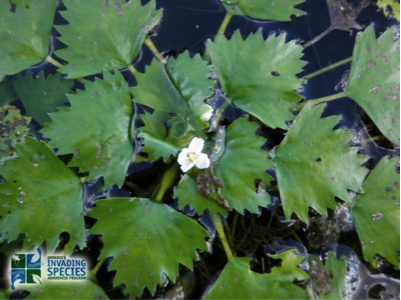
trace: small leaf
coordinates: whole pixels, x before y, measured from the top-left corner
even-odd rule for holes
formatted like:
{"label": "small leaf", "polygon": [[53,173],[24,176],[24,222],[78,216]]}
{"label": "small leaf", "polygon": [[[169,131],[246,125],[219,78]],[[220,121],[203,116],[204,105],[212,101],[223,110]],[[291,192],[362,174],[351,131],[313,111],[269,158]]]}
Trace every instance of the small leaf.
{"label": "small leaf", "polygon": [[196,214],[202,215],[205,210],[209,210],[212,215],[219,214],[223,216],[227,216],[228,210],[219,205],[217,202],[202,195],[199,190],[198,186],[195,179],[186,174],[185,174],[177,186],[174,193],[174,197],[178,198],[179,200],[178,204],[180,209],[188,205],[198,213]]}
{"label": "small leaf", "polygon": [[109,267],[109,271],[117,270],[114,282],[114,286],[125,284],[126,288],[123,293],[129,294],[131,298],[139,297],[146,286],[152,295],[156,292],[156,285],[162,283],[163,272],[170,280],[174,281],[178,275],[178,265],[181,264],[192,270],[194,260],[198,258],[195,249],[208,250],[205,240],[209,235],[201,226],[191,219],[181,214],[164,204],[158,204],[146,199],[112,198],[94,202],[96,206],[88,213],[88,217],[97,218],[96,222],[89,234],[101,234],[104,246],[101,251],[100,258],[114,257]]}
{"label": "small leaf", "polygon": [[0,289],[0,299],[7,299],[7,300],[9,299],[8,294],[6,291],[7,290]]}
{"label": "small leaf", "polygon": [[384,135],[394,144],[399,144],[400,132],[400,58],[399,54],[400,50],[399,41],[394,41],[394,28],[389,29],[376,39],[373,25],[371,25],[362,33],[358,33],[353,52],[351,69],[346,90],[346,94],[360,105]]}
{"label": "small leaf", "polygon": [[81,281],[71,281],[67,283],[58,281],[49,280],[44,282],[42,286],[34,285],[23,285],[23,289],[29,291],[30,294],[24,299],[80,299],[95,299],[100,300],[109,299],[106,294],[100,286],[89,280]]}
{"label": "small leaf", "polygon": [[391,7],[391,10],[394,17],[397,21],[400,21],[400,4],[398,1],[392,0],[378,0],[377,3],[377,5],[378,7],[383,9],[383,12],[385,16],[388,16],[389,14],[388,8]]}
{"label": "small leaf", "polygon": [[41,278],[40,276],[39,278],[39,276],[35,274],[31,274],[32,276],[33,281],[38,284],[42,285]]}
{"label": "small leaf", "polygon": [[41,125],[45,122],[50,122],[51,120],[47,113],[56,111],[58,107],[64,106],[63,104],[68,102],[66,94],[68,93],[74,84],[74,82],[69,80],[61,80],[61,74],[51,75],[45,76],[43,71],[40,71],[34,80],[30,72],[26,72],[25,75],[16,75],[13,79],[13,83],[19,99],[22,101],[27,115],[30,116]]}
{"label": "small leaf", "polygon": [[43,61],[48,54],[50,46],[51,30],[54,16],[57,4],[57,0],[44,0],[40,1],[28,0],[17,0],[15,1],[0,1],[0,82],[5,75],[10,75],[15,74],[27,68]]}
{"label": "small leaf", "polygon": [[71,104],[71,108],[62,108],[57,112],[49,114],[53,123],[46,123],[41,132],[47,137],[51,139],[51,145],[59,149],[58,155],[73,153],[73,158],[69,163],[69,167],[79,167],[82,172],[89,171],[88,181],[104,175],[105,190],[114,184],[122,186],[124,182],[126,171],[129,165],[133,152],[133,147],[130,134],[131,119],[133,114],[131,98],[126,82],[121,74],[117,72],[113,75],[105,71],[103,80],[97,79],[93,82],[89,81],[85,82],[85,91],[78,90],[76,94],[67,94],[68,98]]}
{"label": "small leaf", "polygon": [[124,68],[131,64],[139,52],[147,33],[159,22],[162,16],[162,10],[155,11],[155,1],[151,0],[147,5],[142,6],[140,1],[132,0],[128,1],[120,0],[111,1],[87,0],[83,1],[77,0],[63,0],[63,4],[67,7],[67,11],[60,11],[61,15],[68,21],[68,25],[55,26],[57,30],[61,35],[60,39],[68,48],[55,51],[56,55],[69,63],[57,71],[68,74],[68,78],[77,78],[102,72],[104,70],[112,70]]}
{"label": "small leaf", "polygon": [[312,208],[321,215],[327,216],[327,208],[333,209],[337,208],[333,197],[337,197],[345,201],[352,201],[347,190],[352,190],[358,192],[363,192],[361,185],[368,170],[360,166],[368,158],[357,153],[358,147],[348,147],[347,144],[354,133],[343,129],[332,130],[339,118],[335,116],[320,119],[324,105],[313,106],[309,103],[302,110],[295,120],[286,136],[274,153],[274,162],[280,195],[286,217],[290,218],[293,212],[304,222],[308,222],[308,207]]}
{"label": "small leaf", "polygon": [[[236,257],[229,261],[212,287],[203,299],[308,299],[308,293],[304,290],[291,282],[295,279],[302,280],[308,278],[306,273],[296,267],[304,258],[294,254],[295,250],[290,250],[279,255],[286,267],[274,267],[271,274],[259,274],[251,271],[249,266],[250,258]],[[281,272],[286,275],[281,277]],[[289,257],[291,261],[285,260]]]}
{"label": "small leaf", "polygon": [[313,290],[316,295],[310,295],[313,300],[317,295],[317,299],[333,299],[333,300],[345,298],[345,282],[347,273],[347,269],[346,262],[344,258],[336,259],[335,255],[331,252],[329,252],[325,265],[316,257],[312,255],[309,255],[310,269],[309,273],[313,289]]}
{"label": "small leaf", "polygon": [[29,131],[28,126],[32,118],[22,116],[19,109],[12,105],[6,104],[0,107],[0,159],[9,156],[10,150],[15,147],[13,146],[14,142],[20,141],[24,134]]}
{"label": "small leaf", "polygon": [[357,197],[351,211],[355,222],[356,229],[361,243],[364,258],[375,268],[379,267],[379,262],[375,259],[375,255],[378,254],[385,258],[392,264],[399,268],[399,255],[400,247],[399,243],[400,237],[400,209],[399,205],[400,201],[399,174],[395,171],[399,158],[394,158],[390,159],[383,157],[366,180],[363,185],[365,193]]}
{"label": "small leaf", "polygon": [[299,16],[303,15],[305,13],[303,11],[295,8],[294,6],[304,2],[304,0],[287,0],[283,1],[269,0],[221,0],[227,11],[235,15],[244,15],[249,17],[253,19],[264,20],[289,21],[292,15]]}
{"label": "small leaf", "polygon": [[302,46],[296,44],[294,40],[285,44],[285,33],[278,36],[271,34],[267,40],[264,40],[261,31],[249,35],[246,41],[242,39],[240,31],[236,31],[230,40],[222,36],[214,43],[210,41],[207,44],[207,49],[224,92],[229,100],[245,111],[255,116],[267,125],[273,128],[278,127],[284,129],[288,128],[285,122],[295,118],[291,111],[295,107],[296,103],[303,98],[294,91],[301,89],[302,79],[298,79],[295,75],[301,72],[305,62],[300,60],[302,53]]}
{"label": "small leaf", "polygon": [[1,82],[0,83],[0,105],[3,105],[8,102],[9,103],[10,103],[18,99],[19,98],[14,88],[12,80],[12,77],[7,77]]}
{"label": "small leaf", "polygon": [[19,158],[6,160],[4,166],[0,166],[0,174],[7,181],[0,183],[0,197],[2,201],[0,208],[0,242],[17,240],[19,234],[25,234],[24,249],[41,246],[46,241],[47,252],[52,253],[59,243],[59,235],[66,231],[69,235],[69,241],[65,247],[66,254],[71,254],[76,245],[82,249],[85,237],[81,198],[82,192],[82,186],[79,179],[74,172],[67,168],[46,143],[37,141],[29,136],[25,136],[25,144],[15,144]]}
{"label": "small leaf", "polygon": [[218,178],[226,185],[221,189],[221,193],[228,202],[229,206],[233,208],[238,212],[242,214],[246,210],[253,213],[258,213],[258,206],[265,207],[270,203],[270,195],[266,192],[266,188],[272,179],[265,171],[272,167],[273,163],[267,159],[268,153],[262,150],[261,147],[265,141],[262,137],[254,135],[259,125],[255,122],[251,122],[244,118],[240,118],[227,127],[226,132],[226,143],[225,150],[217,166],[215,173]]}
{"label": "small leaf", "polygon": [[211,88],[215,83],[208,79],[210,75],[210,69],[198,54],[190,59],[188,52],[181,55],[176,59],[171,58],[165,68],[156,62],[147,68],[145,74],[136,74],[138,85],[131,89],[134,96],[134,102],[148,106],[156,110],[151,114],[146,114],[142,116],[145,126],[141,127],[139,137],[144,139],[144,150],[151,160],[156,160],[161,156],[166,162],[171,155],[175,156],[179,150],[188,145],[194,136],[203,136],[202,129],[208,126],[203,118],[212,108],[204,103],[205,99],[211,96]]}

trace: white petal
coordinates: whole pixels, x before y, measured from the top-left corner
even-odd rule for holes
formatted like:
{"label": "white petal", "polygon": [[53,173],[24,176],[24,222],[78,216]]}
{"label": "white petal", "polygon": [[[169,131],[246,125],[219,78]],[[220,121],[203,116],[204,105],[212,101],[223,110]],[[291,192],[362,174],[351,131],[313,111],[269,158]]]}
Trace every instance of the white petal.
{"label": "white petal", "polygon": [[196,167],[200,169],[204,169],[209,167],[210,165],[210,161],[207,155],[203,153],[200,153],[196,161],[195,162]]}
{"label": "white petal", "polygon": [[181,165],[181,168],[183,172],[186,172],[192,168],[195,164],[196,163],[190,163],[189,161]]}
{"label": "white petal", "polygon": [[195,137],[191,142],[188,148],[188,149],[190,152],[201,153],[202,150],[204,145],[204,140],[200,138]]}
{"label": "white petal", "polygon": [[184,148],[180,153],[177,160],[180,165],[181,165],[189,163],[187,154],[188,156],[189,150],[186,148]]}
{"label": "white petal", "polygon": [[209,121],[212,116],[213,112],[213,110],[211,107],[207,112],[203,113],[201,117],[202,120],[207,122],[208,121]]}

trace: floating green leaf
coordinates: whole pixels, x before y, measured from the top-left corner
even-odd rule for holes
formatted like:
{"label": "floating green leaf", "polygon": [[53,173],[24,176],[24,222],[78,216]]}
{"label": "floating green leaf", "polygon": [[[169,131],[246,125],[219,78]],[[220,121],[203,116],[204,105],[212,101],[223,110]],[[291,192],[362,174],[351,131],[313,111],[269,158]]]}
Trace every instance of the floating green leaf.
{"label": "floating green leaf", "polygon": [[249,35],[247,39],[243,40],[239,31],[236,31],[230,41],[222,36],[215,43],[208,41],[207,48],[226,97],[237,106],[255,116],[268,126],[287,129],[286,121],[294,119],[294,115],[291,112],[297,102],[303,98],[294,91],[301,88],[302,79],[298,79],[295,75],[301,71],[306,62],[300,60],[303,48],[294,41],[285,43],[285,33],[278,36],[271,35],[265,42],[261,31]]}
{"label": "floating green leaf", "polygon": [[37,141],[26,135],[24,144],[15,144],[19,158],[6,160],[4,166],[0,166],[0,175],[7,181],[0,184],[0,197],[2,201],[0,208],[0,230],[1,234],[0,241],[12,241],[18,238],[18,234],[25,234],[24,249],[41,246],[46,241],[47,253],[52,253],[59,243],[59,235],[64,232],[69,233],[70,240],[65,247],[66,254],[71,254],[76,245],[83,248],[84,238],[84,222],[81,203],[82,187],[80,180],[73,171],[67,168],[46,143]]}
{"label": "floating green leaf", "polygon": [[327,208],[335,209],[334,196],[346,201],[352,201],[347,190],[352,190],[358,192],[363,192],[361,185],[368,170],[360,166],[368,158],[357,153],[358,148],[354,147],[346,146],[354,132],[346,131],[342,128],[334,131],[332,130],[339,118],[335,116],[320,119],[324,105],[315,106],[308,104],[302,110],[295,120],[282,143],[277,148],[274,155],[274,162],[280,195],[286,217],[290,218],[293,212],[306,224],[308,217],[308,207],[312,208],[321,215],[327,216]]}
{"label": "floating green leaf", "polygon": [[353,53],[351,69],[346,90],[346,94],[360,105],[385,136],[394,144],[399,144],[400,132],[400,58],[399,54],[400,50],[399,41],[394,41],[394,28],[389,29],[376,40],[373,24],[362,33],[358,33],[355,44]]}
{"label": "floating green leaf", "polygon": [[395,19],[398,21],[400,21],[400,2],[396,0],[378,0],[377,3],[377,5],[378,7],[383,9],[383,12],[385,16],[388,16],[389,14],[388,8],[391,7],[391,10]]}
{"label": "floating green leaf", "polygon": [[31,118],[22,116],[19,109],[12,105],[6,104],[0,107],[0,158],[8,156],[11,148],[13,148],[13,143],[20,140],[24,134],[29,131],[28,127],[27,127],[31,120]]}
{"label": "floating green leaf", "polygon": [[313,290],[316,295],[310,295],[313,300],[317,295],[317,299],[345,299],[345,281],[347,272],[347,268],[345,259],[341,257],[338,261],[335,256],[331,251],[328,254],[327,260],[325,266],[316,256],[309,255],[310,269],[310,276],[312,284]]}
{"label": "floating green leaf", "polygon": [[51,120],[47,113],[56,111],[58,107],[64,106],[63,104],[68,102],[66,95],[70,90],[74,84],[74,82],[70,80],[61,80],[61,74],[51,75],[45,76],[43,71],[40,71],[34,80],[30,72],[26,72],[25,75],[18,75],[12,80],[19,99],[22,101],[27,115],[30,116],[41,125],[45,122],[50,122]]}
{"label": "floating green leaf", "polygon": [[10,103],[18,99],[18,95],[15,90],[13,84],[11,77],[7,77],[1,82],[0,83],[0,105],[3,105],[8,102],[9,103]]}
{"label": "floating green leaf", "polygon": [[208,125],[204,120],[209,111],[210,113],[211,107],[205,104],[204,100],[212,95],[211,88],[215,82],[208,79],[210,75],[210,69],[198,54],[191,59],[187,53],[179,56],[177,59],[170,59],[165,68],[158,63],[154,63],[146,69],[145,74],[136,74],[138,85],[131,90],[134,95],[134,102],[146,105],[156,110],[151,114],[147,114],[141,117],[145,124],[140,130],[139,137],[144,138],[144,147],[143,151],[148,153],[150,159],[155,160],[161,157],[166,160],[172,155],[176,155],[177,151],[188,145],[194,136],[202,136],[201,130]]}
{"label": "floating green leaf", "polygon": [[299,4],[304,2],[304,0],[286,0],[282,1],[270,0],[230,0],[221,0],[227,11],[235,15],[244,15],[249,17],[253,19],[264,20],[289,21],[292,15],[299,16],[303,15],[305,13],[303,11],[295,8],[295,6]]}
{"label": "floating green leaf", "polygon": [[178,204],[181,209],[187,205],[188,205],[193,209],[200,215],[207,209],[212,215],[219,214],[223,216],[227,216],[228,210],[221,206],[215,201],[206,197],[200,193],[198,186],[195,179],[186,174],[181,180],[175,190],[174,197],[178,198],[179,200]]}
{"label": "floating green leaf", "polygon": [[301,280],[309,278],[306,273],[296,267],[305,258],[294,254],[295,250],[290,250],[272,257],[282,259],[282,266],[273,268],[272,273],[268,274],[259,274],[251,271],[249,267],[250,258],[236,257],[229,261],[225,267],[217,280],[207,294],[204,299],[309,299],[305,290],[292,283],[294,279]]}
{"label": "floating green leaf", "polygon": [[114,184],[122,187],[125,177],[126,171],[130,163],[133,152],[130,129],[133,111],[131,98],[127,84],[122,75],[118,71],[113,75],[105,71],[103,80],[97,79],[93,82],[86,81],[84,91],[78,90],[76,94],[69,94],[68,98],[71,104],[71,108],[62,108],[57,112],[49,114],[53,123],[46,123],[42,131],[43,135],[51,139],[51,145],[59,149],[59,155],[73,153],[74,155],[68,166],[74,167],[78,166],[82,172],[89,171],[88,181],[104,175],[105,189]]}
{"label": "floating green leaf", "polygon": [[258,206],[265,207],[270,203],[270,196],[266,191],[266,187],[272,179],[265,171],[273,166],[272,162],[268,158],[268,153],[262,150],[261,147],[265,141],[263,138],[255,134],[258,127],[258,123],[249,121],[245,118],[240,118],[227,127],[226,132],[226,144],[224,152],[217,166],[215,173],[218,178],[226,185],[221,189],[221,193],[228,202],[229,206],[233,208],[240,213],[243,213],[245,209],[253,213],[258,213]]}
{"label": "floating green leaf", "polygon": [[24,285],[24,290],[31,292],[25,299],[29,300],[30,299],[95,299],[100,300],[109,299],[108,297],[101,287],[89,280],[83,281],[72,281],[67,283],[58,281],[44,281],[42,285]]}
{"label": "floating green leaf", "polygon": [[400,209],[399,205],[400,201],[399,175],[396,171],[396,167],[398,162],[397,158],[388,159],[384,156],[366,180],[363,185],[365,193],[358,196],[351,211],[353,216],[360,241],[362,245],[363,257],[376,269],[379,264],[374,255],[378,254],[385,258],[391,263],[399,268],[399,255],[400,247],[399,243],[400,237]]}
{"label": "floating green leaf", "polygon": [[100,258],[114,257],[108,269],[117,271],[114,281],[114,287],[124,283],[126,287],[124,292],[133,298],[141,295],[146,286],[153,295],[156,289],[156,285],[162,283],[162,273],[166,274],[169,279],[174,281],[178,275],[178,263],[192,269],[193,261],[197,256],[195,249],[208,250],[205,240],[209,235],[201,226],[191,219],[181,214],[164,204],[158,204],[146,199],[112,198],[95,202],[97,206],[89,212],[87,216],[98,219],[96,223],[91,229],[90,234],[101,234],[104,246],[101,252]]}
{"label": "floating green leaf", "polygon": [[44,0],[40,1],[30,0],[17,0],[13,1],[0,1],[0,81],[6,75],[15,74],[27,68],[43,61],[48,54],[50,46],[50,36],[54,16],[57,4],[57,0]]}
{"label": "floating green leaf", "polygon": [[56,51],[55,54],[69,63],[57,71],[68,74],[68,78],[76,78],[99,73],[104,70],[111,70],[125,68],[132,63],[139,51],[147,34],[160,20],[162,16],[162,10],[155,11],[155,0],[142,7],[141,1],[128,1],[120,0],[110,1],[88,0],[84,1],[76,0],[64,0],[63,2],[68,11],[61,11],[62,16],[71,24],[55,27],[61,35],[60,40],[69,47]]}

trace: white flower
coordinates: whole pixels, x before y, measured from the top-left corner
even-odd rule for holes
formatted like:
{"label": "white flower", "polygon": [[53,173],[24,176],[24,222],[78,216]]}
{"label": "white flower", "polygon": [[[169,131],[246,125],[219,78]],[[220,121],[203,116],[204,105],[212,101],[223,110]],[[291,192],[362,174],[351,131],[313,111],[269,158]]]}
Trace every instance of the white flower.
{"label": "white flower", "polygon": [[188,148],[184,148],[178,156],[178,162],[181,166],[182,172],[186,172],[194,166],[200,169],[204,169],[210,167],[210,161],[208,157],[205,153],[201,153],[204,145],[204,140],[200,138],[194,137],[190,144]]}
{"label": "white flower", "polygon": [[206,122],[209,121],[212,116],[213,112],[213,110],[211,107],[208,111],[202,114],[201,119]]}

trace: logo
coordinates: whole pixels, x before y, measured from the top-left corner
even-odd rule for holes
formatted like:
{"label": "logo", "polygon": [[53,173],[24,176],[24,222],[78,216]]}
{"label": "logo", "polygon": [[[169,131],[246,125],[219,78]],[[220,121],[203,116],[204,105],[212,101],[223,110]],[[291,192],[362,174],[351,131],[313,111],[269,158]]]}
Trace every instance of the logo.
{"label": "logo", "polygon": [[41,273],[41,249],[37,248],[34,253],[20,253],[14,254],[11,258],[11,289],[16,290],[17,286],[21,284],[42,284]]}
{"label": "logo", "polygon": [[42,285],[43,281],[49,280],[66,281],[73,281],[86,280],[87,272],[87,264],[85,259],[77,258],[70,258],[64,255],[42,256],[42,252],[41,248],[37,248],[35,252],[17,253],[11,256],[10,261],[9,270],[11,287],[12,291],[18,289],[20,285],[31,284],[38,284]]}

